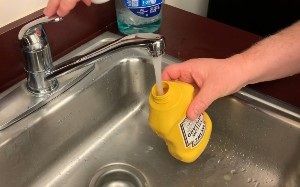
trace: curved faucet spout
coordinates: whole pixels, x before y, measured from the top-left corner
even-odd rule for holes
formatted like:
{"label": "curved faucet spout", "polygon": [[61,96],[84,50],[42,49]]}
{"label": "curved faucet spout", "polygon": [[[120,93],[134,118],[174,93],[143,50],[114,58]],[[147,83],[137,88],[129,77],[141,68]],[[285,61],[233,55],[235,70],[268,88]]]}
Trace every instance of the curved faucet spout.
{"label": "curved faucet spout", "polygon": [[54,17],[50,18],[46,17],[42,17],[31,22],[22,27],[18,36],[22,44],[22,48],[25,59],[24,68],[27,74],[27,89],[37,97],[41,97],[52,93],[59,88],[59,84],[56,78],[60,76],[79,69],[96,62],[96,60],[112,53],[118,50],[131,47],[139,47],[146,48],[151,56],[155,57],[163,55],[165,50],[165,41],[162,35],[150,33],[140,33],[126,36],[111,43],[105,46],[83,55],[74,57],[64,62],[57,66],[53,66],[50,47],[43,24],[54,22],[58,22],[63,19],[59,17]]}
{"label": "curved faucet spout", "polygon": [[50,80],[60,76],[71,72],[96,62],[95,60],[105,56],[109,55],[114,52],[127,48],[136,47],[143,48],[147,49],[150,56],[157,57],[163,55],[165,51],[165,41],[164,37],[158,34],[148,33],[140,33],[126,36],[115,41],[105,46],[83,55],[72,58],[53,68],[52,71],[48,72],[45,78],[46,80]]}

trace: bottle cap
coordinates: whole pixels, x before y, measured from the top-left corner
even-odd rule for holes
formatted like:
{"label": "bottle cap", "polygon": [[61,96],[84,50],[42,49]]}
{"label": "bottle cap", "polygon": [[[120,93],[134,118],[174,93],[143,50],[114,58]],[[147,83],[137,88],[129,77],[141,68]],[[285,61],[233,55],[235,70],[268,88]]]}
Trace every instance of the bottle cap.
{"label": "bottle cap", "polygon": [[100,4],[110,1],[108,0],[92,0],[92,3],[96,4]]}

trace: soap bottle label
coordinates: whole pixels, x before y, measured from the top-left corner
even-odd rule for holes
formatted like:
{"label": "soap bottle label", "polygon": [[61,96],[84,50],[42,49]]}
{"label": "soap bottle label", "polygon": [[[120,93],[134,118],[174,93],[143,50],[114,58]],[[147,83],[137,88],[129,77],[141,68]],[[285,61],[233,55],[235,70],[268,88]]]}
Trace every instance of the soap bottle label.
{"label": "soap bottle label", "polygon": [[163,0],[123,0],[125,5],[136,15],[144,18],[151,17],[158,15],[160,12]]}
{"label": "soap bottle label", "polygon": [[186,149],[188,147],[195,148],[201,141],[205,133],[206,127],[206,125],[204,120],[204,116],[202,113],[196,120],[192,121],[185,117],[183,121],[180,124],[180,130],[182,135],[184,139]]}

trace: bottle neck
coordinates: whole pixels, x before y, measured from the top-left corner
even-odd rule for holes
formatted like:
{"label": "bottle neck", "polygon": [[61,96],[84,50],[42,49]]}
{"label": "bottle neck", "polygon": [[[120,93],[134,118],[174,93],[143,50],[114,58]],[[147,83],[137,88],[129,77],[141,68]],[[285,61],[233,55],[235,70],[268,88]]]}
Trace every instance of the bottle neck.
{"label": "bottle neck", "polygon": [[174,93],[174,89],[172,84],[170,83],[172,82],[164,81],[162,82],[163,90],[163,95],[158,95],[157,88],[156,84],[152,87],[151,94],[152,97],[154,102],[159,103],[157,104],[163,103],[167,103],[173,99],[174,99],[175,94]]}

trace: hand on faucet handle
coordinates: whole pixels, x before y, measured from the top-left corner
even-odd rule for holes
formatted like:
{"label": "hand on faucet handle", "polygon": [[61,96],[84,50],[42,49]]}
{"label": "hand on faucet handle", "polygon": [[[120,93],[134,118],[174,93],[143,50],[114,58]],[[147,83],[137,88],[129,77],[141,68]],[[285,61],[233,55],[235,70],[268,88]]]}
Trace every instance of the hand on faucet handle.
{"label": "hand on faucet handle", "polygon": [[[61,17],[62,17],[68,14],[76,5],[79,0],[49,0],[48,3],[47,7],[44,10],[44,14],[48,17],[50,17],[56,14]],[[90,6],[92,2],[92,0],[81,0],[88,6]]]}

